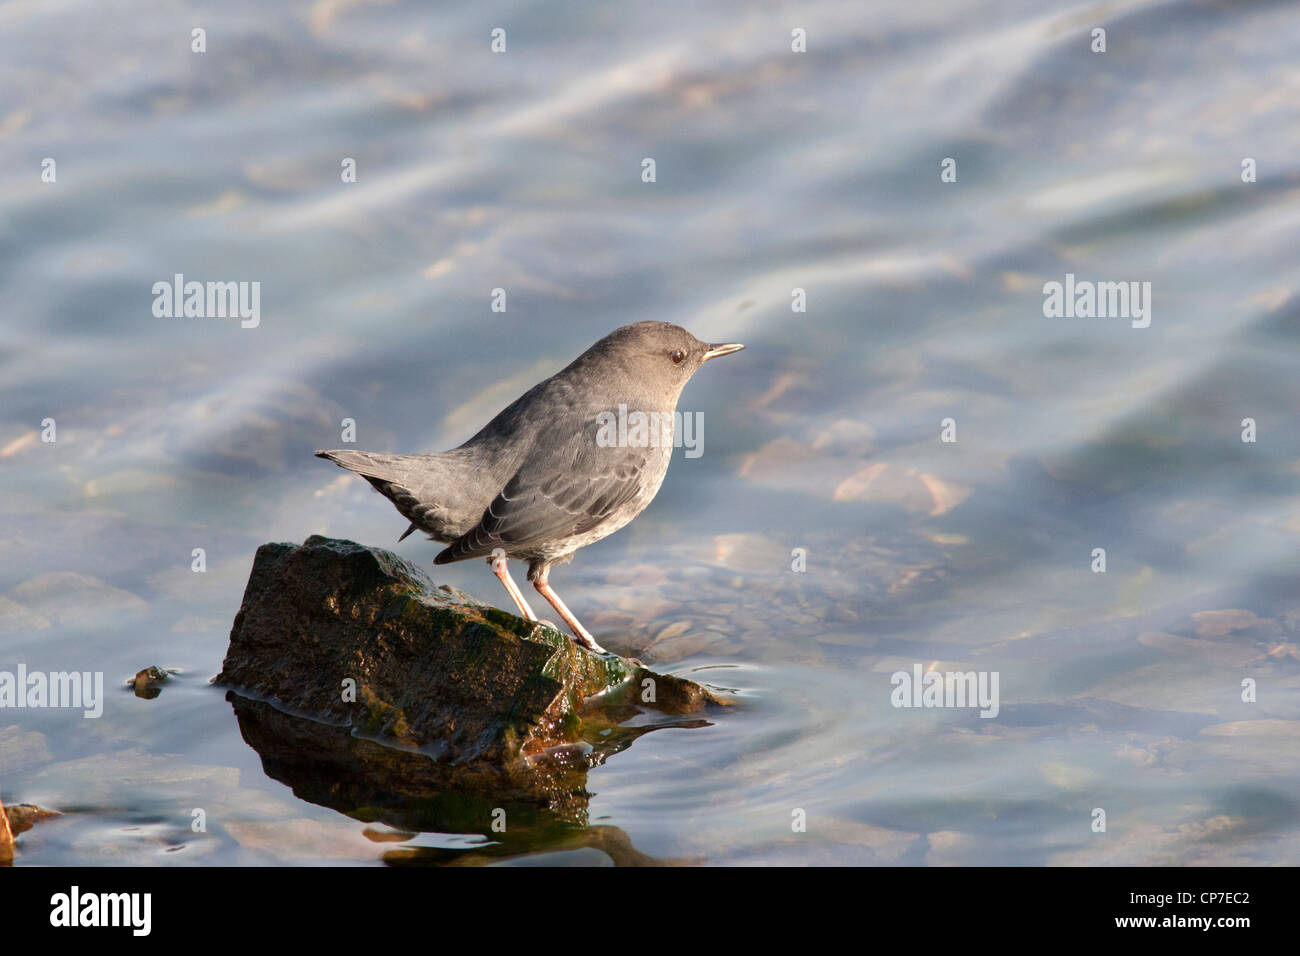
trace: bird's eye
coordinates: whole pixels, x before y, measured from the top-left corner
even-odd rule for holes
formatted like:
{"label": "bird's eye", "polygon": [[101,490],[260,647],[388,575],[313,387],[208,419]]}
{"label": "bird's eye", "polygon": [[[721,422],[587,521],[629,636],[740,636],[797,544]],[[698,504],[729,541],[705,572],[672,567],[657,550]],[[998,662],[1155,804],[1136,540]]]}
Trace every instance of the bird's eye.
{"label": "bird's eye", "polygon": [[685,359],[685,354],[682,350],[678,349],[668,353],[671,360],[675,365],[680,364]]}

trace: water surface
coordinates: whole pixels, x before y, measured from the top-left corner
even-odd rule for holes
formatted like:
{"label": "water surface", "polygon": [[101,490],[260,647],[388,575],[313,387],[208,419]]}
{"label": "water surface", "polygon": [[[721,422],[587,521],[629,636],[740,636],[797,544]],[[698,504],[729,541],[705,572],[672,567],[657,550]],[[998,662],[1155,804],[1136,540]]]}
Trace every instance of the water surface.
{"label": "water surface", "polygon": [[[1300,16],[1290,3],[1007,2],[542,4],[12,2],[0,16],[0,669],[103,671],[110,685],[153,663],[181,671],[153,701],[111,687],[102,719],[62,710],[0,710],[0,793],[65,811],[21,837],[21,864],[372,864],[450,859],[588,864],[641,859],[722,864],[1294,864],[1300,861],[1300,586],[1295,565],[1300,534],[1300,296]],[[704,455],[676,458],[656,502],[632,525],[556,571],[555,584],[604,644],[731,691],[745,706],[707,727],[655,730],[589,772],[588,844],[564,832],[502,857],[481,833],[393,831],[301,797],[262,766],[213,676],[258,543],[324,533],[391,548],[426,566],[441,546],[399,535],[406,523],[363,482],[311,456],[354,418],[359,448],[424,452],[458,445],[511,399],[617,325],[648,319],[674,320],[708,341],[746,341],[749,350],[702,369],[681,404],[705,415]],[[174,276],[261,283],[261,322],[154,317],[151,286]],[[924,669],[999,673],[1000,713],[891,707],[891,674]],[[1081,279],[1152,283],[1151,321],[1044,317],[1044,282]],[[437,579],[507,604],[479,561],[437,569]],[[492,28],[507,29],[507,53],[490,52]],[[207,53],[190,52],[192,28],[207,30]],[[791,52],[793,28],[807,30],[807,53]],[[507,312],[490,311],[494,288],[507,289]],[[57,442],[39,440],[44,418],[57,421]]]}

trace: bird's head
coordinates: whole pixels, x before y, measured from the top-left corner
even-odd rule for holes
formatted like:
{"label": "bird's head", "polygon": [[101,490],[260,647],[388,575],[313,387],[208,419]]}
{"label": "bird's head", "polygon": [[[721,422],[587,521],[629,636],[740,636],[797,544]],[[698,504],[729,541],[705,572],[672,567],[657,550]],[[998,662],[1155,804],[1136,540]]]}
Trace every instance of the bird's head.
{"label": "bird's head", "polygon": [[679,326],[664,322],[647,321],[621,327],[596,343],[574,363],[601,374],[621,377],[642,393],[668,399],[674,404],[686,382],[708,360],[742,350],[744,345],[736,343],[712,344],[701,341]]}

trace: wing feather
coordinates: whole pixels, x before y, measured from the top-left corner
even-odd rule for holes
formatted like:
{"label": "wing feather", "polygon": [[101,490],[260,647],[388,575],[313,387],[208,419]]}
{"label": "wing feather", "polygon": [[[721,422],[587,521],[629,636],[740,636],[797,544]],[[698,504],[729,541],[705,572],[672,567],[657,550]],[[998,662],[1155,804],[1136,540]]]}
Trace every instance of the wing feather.
{"label": "wing feather", "polygon": [[556,455],[546,454],[530,457],[489,505],[479,523],[434,558],[437,565],[491,554],[498,547],[512,552],[540,547],[594,530],[640,494],[648,459],[645,448],[593,448],[589,454],[578,454],[572,468],[555,472]]}

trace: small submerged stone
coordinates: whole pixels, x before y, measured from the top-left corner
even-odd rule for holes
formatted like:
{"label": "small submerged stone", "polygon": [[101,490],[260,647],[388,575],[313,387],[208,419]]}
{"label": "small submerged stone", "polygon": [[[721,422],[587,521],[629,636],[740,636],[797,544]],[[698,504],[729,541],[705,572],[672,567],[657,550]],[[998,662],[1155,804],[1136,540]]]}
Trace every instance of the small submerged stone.
{"label": "small submerged stone", "polygon": [[6,865],[12,863],[14,856],[14,836],[2,801],[0,801],[0,865]]}
{"label": "small submerged stone", "polygon": [[7,807],[0,800],[0,865],[8,865],[13,862],[15,855],[15,837],[29,829],[38,822],[60,814],[31,804],[23,804]]}
{"label": "small submerged stone", "polygon": [[161,686],[170,676],[168,670],[155,666],[151,666],[141,670],[127,682],[133,689],[136,696],[145,699],[153,699],[159,696],[161,692]]}
{"label": "small submerged stone", "polygon": [[12,832],[15,837],[30,829],[36,824],[61,815],[58,811],[51,810],[32,804],[23,803],[2,808]]}

